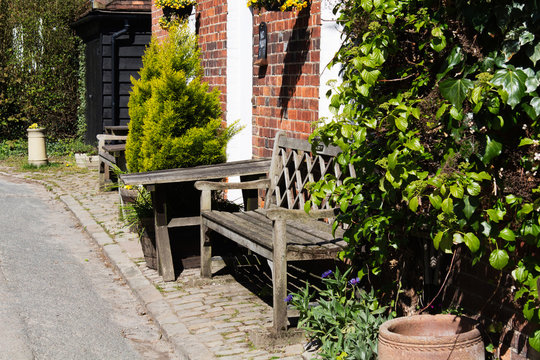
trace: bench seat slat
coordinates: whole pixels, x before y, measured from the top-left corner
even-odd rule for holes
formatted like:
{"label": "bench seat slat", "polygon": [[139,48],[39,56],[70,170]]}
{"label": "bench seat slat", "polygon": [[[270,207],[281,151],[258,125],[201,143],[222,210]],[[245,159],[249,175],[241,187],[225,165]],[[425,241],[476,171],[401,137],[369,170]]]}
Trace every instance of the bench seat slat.
{"label": "bench seat slat", "polygon": [[[287,221],[287,235],[292,237],[287,237],[287,243],[292,245],[295,244],[311,244],[324,242],[328,240],[332,240],[333,238],[329,232],[307,233],[303,230],[299,230],[295,225],[295,221]],[[250,216],[268,224],[269,231],[272,231],[272,227],[271,220],[266,217],[259,209],[254,211],[245,212],[246,216]],[[313,225],[317,226],[318,221],[313,220],[309,222],[314,224]]]}
{"label": "bench seat slat", "polygon": [[[252,211],[246,212],[232,213],[216,211],[202,213],[203,223],[210,228],[227,237],[233,236],[232,240],[237,242],[247,247],[265,257],[271,259],[273,246],[271,237],[272,231],[271,221],[266,218],[260,218],[264,215]],[[345,243],[342,239],[334,239],[331,234],[315,230],[310,232],[317,234],[310,236],[308,232],[299,237],[303,230],[298,230],[293,221],[289,223],[294,226],[287,226],[287,235],[288,253],[287,258],[290,260],[299,260],[333,258],[344,247]],[[250,248],[253,244],[257,244],[255,248]],[[304,225],[309,228],[308,224]]]}
{"label": "bench seat slat", "polygon": [[[202,213],[202,224],[226,237],[255,252],[268,259],[273,259],[271,234],[266,233],[262,228],[258,227],[254,224],[245,224],[245,221],[241,219],[236,219],[232,213],[214,211]],[[254,238],[259,241],[253,241]]]}
{"label": "bench seat slat", "polygon": [[[304,245],[312,244],[317,242],[324,241],[324,239],[314,239],[299,232],[292,228],[287,227],[287,244],[297,244]],[[235,213],[236,216],[254,222],[258,222],[264,227],[266,232],[272,233],[273,229],[272,225],[272,221],[267,218],[261,216],[255,212],[251,211],[243,212]]]}
{"label": "bench seat slat", "polygon": [[124,144],[115,144],[105,145],[101,148],[107,152],[112,153],[121,152],[125,151],[126,147],[126,146],[125,142]]}

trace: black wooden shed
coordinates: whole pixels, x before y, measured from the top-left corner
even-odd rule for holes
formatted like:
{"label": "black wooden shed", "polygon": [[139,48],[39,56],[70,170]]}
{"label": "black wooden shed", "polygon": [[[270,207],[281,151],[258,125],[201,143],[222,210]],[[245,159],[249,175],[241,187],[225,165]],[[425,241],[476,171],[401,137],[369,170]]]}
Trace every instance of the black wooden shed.
{"label": "black wooden shed", "polygon": [[138,72],[142,66],[142,56],[146,46],[151,41],[151,11],[136,11],[92,9],[72,25],[76,32],[83,40],[86,46],[86,116],[87,126],[86,143],[96,143],[96,135],[103,132],[104,126],[115,125],[127,125],[129,121],[128,107],[129,93],[131,89],[131,76],[138,78]]}

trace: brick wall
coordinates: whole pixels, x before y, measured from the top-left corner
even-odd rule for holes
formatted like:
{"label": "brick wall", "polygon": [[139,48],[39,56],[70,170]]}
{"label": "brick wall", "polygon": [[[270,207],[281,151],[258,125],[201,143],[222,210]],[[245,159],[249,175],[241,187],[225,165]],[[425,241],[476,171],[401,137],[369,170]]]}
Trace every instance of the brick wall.
{"label": "brick wall", "polygon": [[314,0],[310,7],[297,14],[293,12],[267,11],[254,10],[254,60],[258,54],[259,30],[260,22],[266,22],[268,35],[267,40],[268,66],[258,66],[254,67],[253,90],[253,156],[258,157],[266,157],[271,156],[274,135],[279,130],[285,130],[290,136],[305,138],[311,133],[311,126],[314,121],[318,120],[320,56],[321,19],[320,0]]}
{"label": "brick wall", "polygon": [[227,2],[222,0],[199,0],[197,6],[197,30],[202,58],[202,64],[204,71],[203,81],[208,82],[211,88],[218,88],[221,92],[221,101],[224,120],[226,115],[226,96],[227,92],[226,79],[227,73],[226,69],[227,65],[227,51],[226,47],[227,33]]}
{"label": "brick wall", "polygon": [[159,24],[159,19],[163,14],[162,10],[157,8],[155,5],[154,1],[152,1],[152,6],[151,10],[152,14],[152,36],[158,39],[163,39],[167,36],[168,32],[162,29]]}
{"label": "brick wall", "polygon": [[[305,138],[311,133],[312,123],[318,120],[320,70],[321,0],[313,0],[311,7],[299,13],[274,11],[254,10],[253,33],[254,38],[253,59],[257,57],[259,36],[258,32],[259,24],[263,21],[267,23],[268,37],[267,46],[268,66],[254,66],[252,111],[253,137],[253,156],[258,157],[270,157],[273,144],[272,140],[278,130],[284,130],[291,136]],[[199,36],[204,72],[204,81],[208,82],[212,88],[217,87],[222,93],[221,101],[225,119],[227,86],[226,87],[227,65],[226,34],[227,26],[227,2],[222,0],[200,0],[197,5],[197,32]],[[168,33],[159,27],[158,21],[162,11],[152,6],[152,30],[155,37],[162,38]]]}

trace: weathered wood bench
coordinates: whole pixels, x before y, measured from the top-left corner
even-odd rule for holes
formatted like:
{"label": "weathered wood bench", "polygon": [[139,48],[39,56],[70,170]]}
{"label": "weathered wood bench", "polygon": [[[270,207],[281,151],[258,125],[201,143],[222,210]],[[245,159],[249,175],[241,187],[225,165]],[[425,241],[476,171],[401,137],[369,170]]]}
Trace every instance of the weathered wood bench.
{"label": "weathered wood bench", "polygon": [[[158,271],[165,281],[171,281],[176,280],[169,235],[169,229],[179,227],[200,225],[200,216],[188,217],[178,217],[174,218],[168,215],[166,203],[167,193],[167,185],[193,182],[199,180],[209,180],[214,179],[219,180],[234,176],[265,176],[270,166],[270,159],[254,159],[252,160],[236,161],[227,163],[166,170],[153,171],[140,173],[121,174],[120,178],[127,185],[144,185],[147,190],[151,191],[154,215],[158,266]],[[174,200],[180,202],[184,200],[180,198]]]}
{"label": "weathered wood bench", "polygon": [[127,140],[128,126],[104,126],[105,133],[97,135],[98,145],[99,167],[99,182],[101,188],[105,188],[106,184],[111,182],[112,173],[114,168],[118,168],[123,171],[126,171],[125,150],[125,141]]}
{"label": "weathered wood bench", "polygon": [[[305,188],[306,183],[319,180],[327,174],[332,174],[340,181],[346,176],[355,176],[354,169],[349,165],[349,174],[342,174],[341,169],[335,158],[340,151],[338,147],[325,147],[318,149],[316,154],[311,153],[311,145],[308,141],[288,138],[282,133],[278,133],[275,140],[268,179],[259,180],[242,183],[221,183],[202,181],[197,181],[194,186],[201,191],[201,277],[211,277],[211,250],[210,229],[232,240],[269,260],[272,265],[273,287],[273,312],[274,330],[278,332],[287,329],[287,308],[284,300],[287,295],[287,261],[335,258],[337,254],[346,244],[341,237],[343,232],[338,228],[335,238],[332,234],[332,221],[327,221],[337,215],[337,209],[333,209],[328,201],[324,201],[319,208],[313,208],[308,214],[304,210],[304,206],[310,195]],[[233,213],[211,210],[211,190],[242,189],[254,189],[266,189],[263,209]]]}

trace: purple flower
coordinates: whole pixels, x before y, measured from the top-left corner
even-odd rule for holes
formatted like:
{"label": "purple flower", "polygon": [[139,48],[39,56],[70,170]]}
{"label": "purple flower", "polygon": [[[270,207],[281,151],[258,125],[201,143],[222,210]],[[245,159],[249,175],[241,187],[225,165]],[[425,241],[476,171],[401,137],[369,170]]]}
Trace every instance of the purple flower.
{"label": "purple flower", "polygon": [[355,285],[360,282],[360,281],[359,277],[355,277],[357,278],[354,278],[350,280],[349,279],[349,284],[351,285]]}
{"label": "purple flower", "polygon": [[293,296],[290,294],[283,300],[288,303],[289,302],[293,299]]}
{"label": "purple flower", "polygon": [[328,270],[326,271],[322,274],[322,278],[325,278],[331,275],[333,272],[332,270]]}

